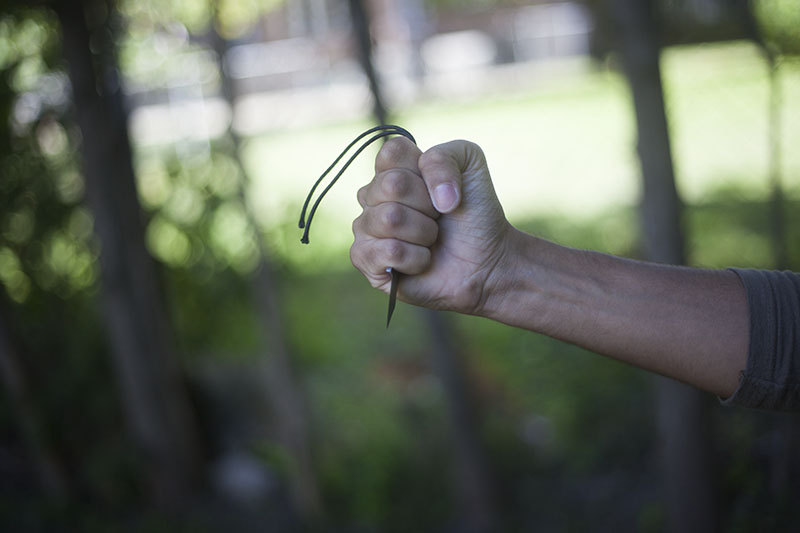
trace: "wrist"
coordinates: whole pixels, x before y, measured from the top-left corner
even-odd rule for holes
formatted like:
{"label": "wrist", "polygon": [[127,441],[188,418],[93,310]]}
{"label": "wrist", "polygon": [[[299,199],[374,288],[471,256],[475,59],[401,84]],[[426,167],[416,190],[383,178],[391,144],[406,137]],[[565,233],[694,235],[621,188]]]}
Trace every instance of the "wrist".
{"label": "wrist", "polygon": [[481,304],[475,314],[511,325],[529,327],[531,324],[522,324],[523,317],[531,315],[529,307],[533,296],[537,293],[535,280],[537,276],[538,265],[534,262],[548,242],[520,231],[510,225],[498,259],[487,278]]}
{"label": "wrist", "polygon": [[510,325],[562,338],[564,334],[564,325],[582,318],[578,310],[586,307],[584,299],[596,294],[599,290],[591,276],[586,277],[581,271],[591,260],[582,251],[562,246],[512,228],[506,243],[505,252],[492,273],[480,315]]}

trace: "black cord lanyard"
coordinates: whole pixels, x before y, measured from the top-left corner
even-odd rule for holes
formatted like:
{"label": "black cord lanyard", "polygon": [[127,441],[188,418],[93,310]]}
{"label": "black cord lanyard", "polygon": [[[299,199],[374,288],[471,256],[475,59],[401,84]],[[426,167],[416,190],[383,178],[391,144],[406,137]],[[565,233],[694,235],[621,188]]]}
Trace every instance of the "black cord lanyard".
{"label": "black cord lanyard", "polygon": [[[309,232],[313,218],[323,198],[361,152],[374,142],[379,139],[393,135],[402,135],[416,144],[414,137],[404,128],[394,125],[385,125],[372,128],[362,133],[349,144],[315,182],[306,198],[302,208],[298,225],[304,231],[300,241],[305,244],[309,244]],[[365,141],[344,164],[320,194],[309,212],[308,207],[315,191],[324,179],[353,147],[364,138],[373,134],[375,134]],[[388,328],[396,303],[398,283],[400,273],[391,267],[387,267],[386,271],[391,274],[391,280],[386,328]]]}

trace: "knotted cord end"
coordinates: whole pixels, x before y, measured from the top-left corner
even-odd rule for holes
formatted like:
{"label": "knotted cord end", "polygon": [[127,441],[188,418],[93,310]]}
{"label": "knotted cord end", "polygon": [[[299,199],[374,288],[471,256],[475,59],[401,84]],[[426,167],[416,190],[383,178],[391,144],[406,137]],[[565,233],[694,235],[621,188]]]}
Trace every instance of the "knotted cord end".
{"label": "knotted cord end", "polygon": [[[415,140],[411,133],[399,126],[393,125],[381,125],[363,132],[344,149],[334,161],[322,174],[314,184],[307,196],[303,206],[298,224],[298,227],[305,230],[301,242],[305,244],[309,242],[308,237],[309,229],[316,210],[323,198],[356,157],[368,146],[373,142],[381,138],[391,135],[399,135],[404,136],[416,144]],[[363,143],[346,162],[319,196],[306,217],[308,207],[315,191],[322,181],[331,171],[352,147],[353,147],[363,138],[375,132],[375,135]]]}

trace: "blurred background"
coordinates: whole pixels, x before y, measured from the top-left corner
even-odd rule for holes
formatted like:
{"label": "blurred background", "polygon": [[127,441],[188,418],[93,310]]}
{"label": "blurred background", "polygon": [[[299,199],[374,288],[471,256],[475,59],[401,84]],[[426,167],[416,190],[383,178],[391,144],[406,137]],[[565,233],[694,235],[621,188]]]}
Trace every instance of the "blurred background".
{"label": "blurred background", "polygon": [[800,5],[794,0],[602,0],[535,2],[516,0],[43,0],[0,2],[0,529],[4,531],[671,531],[782,531],[800,529],[800,428],[797,416],[721,407],[717,398],[544,337],[479,319],[424,311],[400,304],[388,331],[384,326],[386,299],[349,266],[350,222],[359,213],[355,191],[370,179],[377,144],[366,151],[321,205],[309,247],[299,244],[298,212],[313,181],[358,133],[379,122],[397,123],[411,130],[422,149],[459,137],[482,145],[511,223],[562,244],[699,267],[800,268]]}

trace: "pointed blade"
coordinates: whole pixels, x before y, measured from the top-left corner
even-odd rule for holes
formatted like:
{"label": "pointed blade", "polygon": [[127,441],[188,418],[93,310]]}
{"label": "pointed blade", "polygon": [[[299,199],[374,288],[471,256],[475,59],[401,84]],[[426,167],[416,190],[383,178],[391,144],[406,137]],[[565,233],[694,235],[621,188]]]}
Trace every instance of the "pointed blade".
{"label": "pointed blade", "polygon": [[387,268],[386,271],[391,274],[391,280],[389,298],[387,318],[386,327],[388,329],[396,304],[399,277],[399,273],[395,270],[391,268]]}

